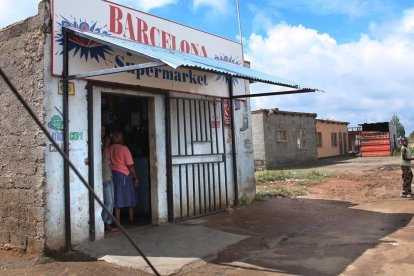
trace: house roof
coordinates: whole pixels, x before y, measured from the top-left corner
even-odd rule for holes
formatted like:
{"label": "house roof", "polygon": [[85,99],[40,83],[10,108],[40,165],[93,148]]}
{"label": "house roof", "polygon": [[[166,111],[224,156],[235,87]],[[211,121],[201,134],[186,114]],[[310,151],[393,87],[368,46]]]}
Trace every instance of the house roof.
{"label": "house roof", "polygon": [[349,125],[349,122],[345,122],[333,120],[325,119],[315,119],[318,121],[324,123],[336,124],[345,125]]}
{"label": "house roof", "polygon": [[300,116],[305,116],[312,117],[316,118],[317,114],[315,113],[294,112],[290,111],[282,111],[277,108],[272,108],[274,109],[263,109],[252,111],[251,114],[254,114],[265,113],[269,116],[273,114],[283,115]]}

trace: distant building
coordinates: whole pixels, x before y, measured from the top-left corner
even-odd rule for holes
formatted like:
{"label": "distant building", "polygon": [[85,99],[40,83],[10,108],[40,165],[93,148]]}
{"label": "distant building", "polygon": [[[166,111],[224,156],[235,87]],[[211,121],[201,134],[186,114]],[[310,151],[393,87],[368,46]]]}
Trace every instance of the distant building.
{"label": "distant building", "polygon": [[397,147],[397,128],[395,124],[388,122],[380,122],[376,123],[366,123],[361,125],[361,157],[374,157],[391,156],[393,152]]}
{"label": "distant building", "polygon": [[290,164],[306,163],[317,159],[315,126],[317,113],[305,113],[281,111],[278,109],[262,109],[252,112],[253,145],[255,166],[256,169],[270,169],[284,166]]}
{"label": "distant building", "polygon": [[361,135],[361,126],[357,126],[359,127],[349,127],[348,130],[348,149],[349,153],[353,154],[357,154],[360,153],[360,149],[361,143],[360,145]]}
{"label": "distant building", "polygon": [[346,155],[348,154],[348,122],[343,122],[331,120],[327,120],[317,119],[316,122],[317,149],[317,157],[320,158],[337,156]]}

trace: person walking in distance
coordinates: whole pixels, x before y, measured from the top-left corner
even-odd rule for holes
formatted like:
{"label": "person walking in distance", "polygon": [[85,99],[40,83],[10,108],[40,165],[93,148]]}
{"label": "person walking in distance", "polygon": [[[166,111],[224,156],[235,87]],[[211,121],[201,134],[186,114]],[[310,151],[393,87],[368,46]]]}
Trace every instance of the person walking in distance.
{"label": "person walking in distance", "polygon": [[115,217],[120,223],[120,216],[121,208],[127,207],[128,209],[129,220],[132,222],[134,219],[134,208],[136,204],[135,190],[133,186],[138,187],[138,180],[130,150],[124,144],[124,136],[122,132],[116,132],[113,137],[112,145],[110,146],[109,150],[114,186],[114,197]]}
{"label": "person walking in distance", "polygon": [[413,174],[411,168],[411,160],[414,160],[411,156],[411,152],[409,147],[408,146],[408,137],[403,137],[401,143],[402,141],[401,154],[401,159],[402,179],[403,183],[402,186],[402,190],[400,196],[403,197],[411,197],[412,195],[411,184],[412,184]]}

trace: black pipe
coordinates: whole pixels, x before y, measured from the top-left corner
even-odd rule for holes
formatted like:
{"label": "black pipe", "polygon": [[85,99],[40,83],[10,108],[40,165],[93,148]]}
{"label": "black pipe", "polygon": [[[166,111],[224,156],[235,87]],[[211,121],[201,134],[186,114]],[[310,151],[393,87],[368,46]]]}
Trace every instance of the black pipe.
{"label": "black pipe", "polygon": [[166,151],[167,173],[167,190],[168,212],[168,219],[170,222],[174,222],[173,198],[172,175],[172,165],[171,138],[171,132],[170,111],[171,107],[170,106],[171,102],[169,93],[168,92],[165,96],[165,115],[166,137]]}
{"label": "black pipe", "polygon": [[[66,31],[66,28],[62,28],[63,38],[64,38],[63,51],[63,70],[62,74],[63,80],[63,144],[64,152],[69,158],[69,110],[68,81],[66,78],[68,75],[69,68],[68,55],[68,35]],[[71,249],[71,221],[70,198],[70,181],[69,166],[67,160],[64,160],[63,172],[64,178],[64,191],[65,213],[65,232],[66,250],[69,252]]]}
{"label": "black pipe", "polygon": [[[94,126],[93,122],[94,118],[93,113],[93,86],[88,83],[87,88],[88,113],[88,181],[91,187],[94,189],[94,166]],[[90,192],[89,195],[89,227],[90,241],[95,241],[95,204],[93,196]]]}
{"label": "black pipe", "polygon": [[[178,150],[178,154],[181,155],[181,134],[180,129],[181,131],[180,118],[179,99],[176,99],[176,104],[177,124],[177,134]],[[183,200],[182,189],[182,173],[181,166],[180,164],[178,168],[179,170],[179,178],[180,204],[180,219],[182,219],[183,215],[183,203],[182,198]],[[186,115],[182,116],[185,117],[185,116]]]}
{"label": "black pipe", "polygon": [[[192,113],[193,115],[192,103],[195,100],[189,100],[190,125],[190,129],[191,147],[191,153],[194,154],[194,143],[193,118]],[[192,182],[193,186],[193,214],[195,217],[196,213],[196,204],[195,197],[196,199],[195,184],[195,167],[193,163],[192,165],[192,170],[193,178],[192,176],[193,184]]]}
{"label": "black pipe", "polygon": [[98,203],[113,221],[131,244],[143,258],[153,271],[156,275],[160,275],[159,273],[133,240],[131,236],[127,232],[125,229],[115,217],[112,213],[104,204],[101,200],[96,194],[91,186],[86,181],[78,170],[69,159],[69,158],[64,152],[53,138],[46,128],[38,118],[34,112],[4,73],[0,67],[0,74],[6,83],[21,103],[38,126],[43,132],[57,151],[64,159],[68,164],[73,171],[78,177],[82,183],[83,183],[90,193],[92,193],[95,199]]}
{"label": "black pipe", "polygon": [[227,78],[229,85],[230,107],[231,126],[232,144],[232,149],[233,167],[234,189],[235,194],[234,201],[234,205],[238,207],[239,198],[238,191],[239,193],[238,185],[237,164],[237,158],[235,132],[234,108],[233,91],[233,80],[231,76]]}
{"label": "black pipe", "polygon": [[[188,154],[188,142],[187,137],[188,139],[187,132],[187,119],[186,104],[187,100],[184,99],[183,102],[183,115],[184,123],[183,121],[184,131],[184,137],[185,153],[186,157]],[[188,166],[186,163],[185,167],[186,181],[186,197],[187,203],[186,205],[187,209],[186,216],[189,217],[190,211],[190,206],[189,187],[189,179]]]}
{"label": "black pipe", "polygon": [[[224,172],[225,190],[226,208],[230,207],[229,206],[228,195],[228,185],[227,166],[227,158],[226,145],[226,141],[224,127],[224,120],[222,120],[222,134],[223,152],[224,168]],[[224,113],[223,102],[221,105],[222,109],[221,111],[223,115]]]}
{"label": "black pipe", "polygon": [[305,89],[292,90],[286,91],[272,92],[256,93],[252,94],[248,94],[232,96],[230,98],[234,99],[241,98],[248,98],[266,96],[274,96],[281,95],[298,94],[303,93],[320,92],[320,90],[315,89],[311,89],[303,88]]}

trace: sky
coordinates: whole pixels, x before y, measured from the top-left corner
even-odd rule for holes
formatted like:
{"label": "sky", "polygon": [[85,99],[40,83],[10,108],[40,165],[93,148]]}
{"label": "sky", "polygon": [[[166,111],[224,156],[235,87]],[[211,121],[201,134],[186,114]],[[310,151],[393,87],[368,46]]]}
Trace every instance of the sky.
{"label": "sky", "polygon": [[[319,118],[350,122],[349,127],[364,123],[385,122],[390,121],[393,115],[397,115],[404,127],[407,135],[414,130],[414,1],[399,0],[239,0],[242,37],[245,59],[251,62],[251,67],[269,74],[295,81],[305,87],[316,88],[324,92],[254,98],[252,102],[252,109],[275,108],[286,111],[317,113]],[[113,0],[113,1],[189,26],[236,41],[240,41],[240,36],[237,13],[237,0]],[[20,0],[17,8],[10,0],[0,0],[0,28],[37,13],[38,0]],[[255,83],[251,88],[251,93],[276,91],[277,87]]]}

